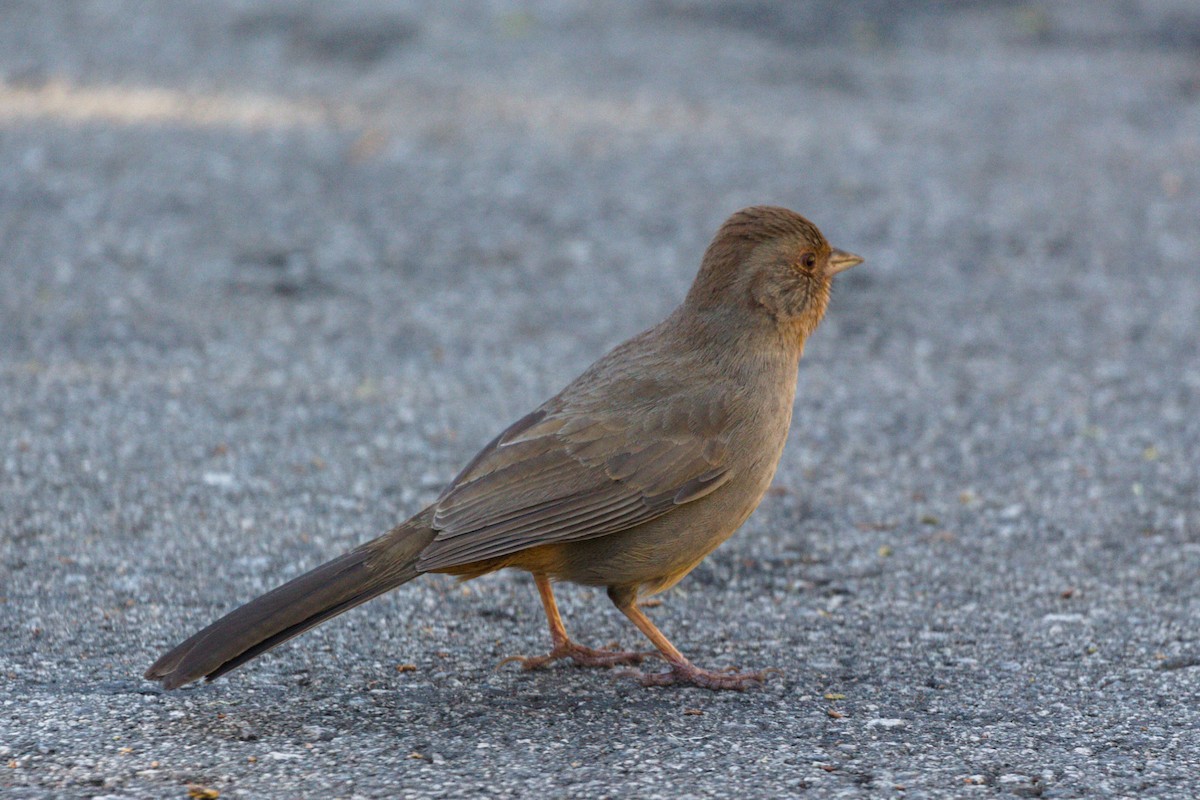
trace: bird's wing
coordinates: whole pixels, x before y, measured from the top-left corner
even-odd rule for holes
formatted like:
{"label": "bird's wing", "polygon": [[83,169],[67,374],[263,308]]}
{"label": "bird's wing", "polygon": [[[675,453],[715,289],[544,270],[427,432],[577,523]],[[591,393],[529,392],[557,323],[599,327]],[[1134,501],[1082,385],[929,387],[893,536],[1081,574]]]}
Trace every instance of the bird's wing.
{"label": "bird's wing", "polygon": [[672,398],[655,408],[622,415],[609,412],[574,413],[549,403],[512,425],[493,441],[460,473],[436,504],[432,527],[439,531],[418,562],[418,569],[430,571],[507,555],[533,546],[592,538],[624,530],[662,515],[675,507],[709,494],[728,480],[728,419],[724,406],[698,398]]}

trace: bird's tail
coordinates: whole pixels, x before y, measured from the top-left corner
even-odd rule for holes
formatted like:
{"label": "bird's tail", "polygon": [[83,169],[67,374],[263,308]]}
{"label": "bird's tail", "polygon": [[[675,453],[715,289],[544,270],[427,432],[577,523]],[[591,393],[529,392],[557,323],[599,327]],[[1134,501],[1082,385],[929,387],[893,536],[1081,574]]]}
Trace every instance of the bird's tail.
{"label": "bird's tail", "polygon": [[203,677],[211,680],[232,670],[256,656],[325,621],[410,580],[421,574],[415,565],[421,553],[435,537],[435,531],[431,527],[432,509],[427,509],[386,534],[307,573],[238,608],[194,635],[165,654],[146,671],[145,678],[161,681],[165,689],[172,689]]}

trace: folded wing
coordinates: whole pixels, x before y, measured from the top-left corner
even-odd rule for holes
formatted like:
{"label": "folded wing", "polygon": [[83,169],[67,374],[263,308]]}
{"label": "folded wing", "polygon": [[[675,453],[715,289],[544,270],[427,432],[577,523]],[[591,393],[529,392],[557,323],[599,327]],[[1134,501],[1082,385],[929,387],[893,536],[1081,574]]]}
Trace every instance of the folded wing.
{"label": "folded wing", "polygon": [[726,414],[694,401],[662,404],[662,408],[624,416],[605,412],[573,413],[551,402],[515,423],[485,447],[451,484],[436,505],[432,525],[438,532],[416,566],[426,572],[508,555],[530,547],[593,538],[624,530],[661,516],[677,506],[710,494],[728,480]]}

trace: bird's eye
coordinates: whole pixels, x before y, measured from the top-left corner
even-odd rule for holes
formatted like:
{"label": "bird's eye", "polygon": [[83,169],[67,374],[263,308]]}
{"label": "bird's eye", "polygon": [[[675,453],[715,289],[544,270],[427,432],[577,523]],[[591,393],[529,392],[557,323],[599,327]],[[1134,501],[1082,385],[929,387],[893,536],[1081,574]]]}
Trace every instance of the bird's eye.
{"label": "bird's eye", "polygon": [[801,259],[801,264],[807,269],[811,269],[815,267],[816,261],[815,255],[811,253],[805,253]]}

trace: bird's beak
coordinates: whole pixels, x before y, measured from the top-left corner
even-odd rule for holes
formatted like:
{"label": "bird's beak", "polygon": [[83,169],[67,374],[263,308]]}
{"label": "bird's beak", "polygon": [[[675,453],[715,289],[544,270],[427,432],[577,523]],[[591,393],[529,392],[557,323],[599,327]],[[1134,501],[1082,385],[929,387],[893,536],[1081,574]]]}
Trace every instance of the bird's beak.
{"label": "bird's beak", "polygon": [[831,277],[836,274],[848,269],[863,262],[864,258],[849,252],[834,248],[830,254],[827,264],[826,274]]}

